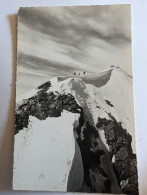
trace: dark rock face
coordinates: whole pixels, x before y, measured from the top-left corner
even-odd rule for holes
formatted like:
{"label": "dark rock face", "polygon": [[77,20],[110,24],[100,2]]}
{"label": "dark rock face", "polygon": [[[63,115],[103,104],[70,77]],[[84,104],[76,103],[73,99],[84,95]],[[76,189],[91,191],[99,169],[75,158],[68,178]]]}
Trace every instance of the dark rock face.
{"label": "dark rock face", "polygon": [[104,130],[106,139],[109,146],[110,151],[110,155],[111,157],[115,156],[115,159],[113,164],[115,173],[116,173],[118,182],[123,193],[137,195],[138,193],[138,182],[137,167],[136,156],[132,151],[131,144],[132,138],[122,126],[120,122],[119,124],[113,117],[111,117],[112,119],[110,120],[98,118],[97,128],[98,128],[100,132],[102,127]]}
{"label": "dark rock face", "polygon": [[84,173],[84,181],[90,188],[91,186],[91,184],[89,180],[90,176],[90,174],[89,170],[91,166],[91,164],[93,161],[97,161],[97,160],[99,161],[101,152],[96,153],[98,154],[96,155],[94,155],[94,152],[89,149],[92,147],[92,143],[91,138],[89,134],[89,132],[92,136],[94,132],[97,138],[98,136],[98,134],[96,130],[87,122],[83,132],[84,136],[84,140],[81,140],[80,137],[80,133],[81,133],[78,128],[80,127],[77,127],[77,133],[79,133],[79,136],[77,140],[80,148],[83,161]]}
{"label": "dark rock face", "polygon": [[63,95],[56,93],[56,94],[52,92],[47,93],[45,92],[41,92],[43,93],[38,93],[38,94],[32,97],[27,100],[25,100],[25,103],[18,107],[17,111],[16,109],[15,126],[15,134],[17,133],[25,127],[27,127],[29,122],[29,115],[34,116],[40,120],[44,120],[48,117],[57,117],[61,116],[61,112],[63,112],[63,109],[74,113],[81,113],[82,108],[79,106],[75,100],[75,99],[71,94]]}
{"label": "dark rock face", "polygon": [[[81,152],[83,163],[84,173],[83,188],[80,190],[83,192],[88,192],[107,193],[121,193],[121,190],[118,184],[118,182],[115,174],[114,171],[109,152],[106,149],[100,137],[97,129],[87,121],[88,122],[84,121],[84,114],[82,114],[80,120],[82,121],[76,129],[78,136],[77,141],[79,145]],[[83,137],[82,139],[81,133],[82,131]],[[84,187],[87,186],[87,188]]]}
{"label": "dark rock face", "polygon": [[18,111],[15,116],[15,133],[16,135],[19,131],[20,130],[24,128],[24,127],[27,128],[29,121],[29,115],[27,115],[24,113],[22,113]]}
{"label": "dark rock face", "polygon": [[106,100],[105,101],[109,106],[114,107],[110,101]]}
{"label": "dark rock face", "polygon": [[49,81],[45,83],[44,83],[37,88],[45,91],[47,91],[51,86],[51,82]]}

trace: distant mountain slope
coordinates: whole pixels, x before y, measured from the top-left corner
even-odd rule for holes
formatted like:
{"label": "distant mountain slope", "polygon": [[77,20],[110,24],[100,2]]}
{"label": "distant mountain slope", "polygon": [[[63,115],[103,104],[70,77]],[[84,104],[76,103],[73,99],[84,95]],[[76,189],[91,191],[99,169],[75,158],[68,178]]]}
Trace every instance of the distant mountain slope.
{"label": "distant mountain slope", "polygon": [[[138,195],[138,187],[135,148],[135,143],[133,110],[132,81],[131,77],[126,74],[118,67],[114,67],[98,74],[68,77],[56,77],[29,92],[22,97],[21,101],[17,102],[16,111],[16,126],[14,162],[15,169],[14,172],[14,189],[15,187],[15,182],[24,174],[26,179],[29,175],[29,171],[24,173],[20,167],[22,163],[26,162],[29,170],[33,166],[31,160],[27,163],[27,159],[36,149],[36,135],[39,142],[43,143],[44,136],[50,137],[46,145],[39,145],[39,156],[36,157],[37,163],[40,155],[43,162],[47,164],[44,171],[49,174],[44,178],[44,182],[49,182],[47,189],[42,182],[37,180],[35,184],[31,179],[28,189],[35,189],[34,185],[41,185],[41,190],[80,192],[119,193],[134,194]],[[59,157],[58,171],[59,177],[57,181],[55,173],[54,184],[50,180],[50,166],[56,172],[55,160],[61,151],[64,157]],[[33,141],[28,145],[19,148],[20,143],[23,142],[24,133],[27,139],[33,139]],[[43,149],[48,156],[51,152],[53,161],[48,162],[49,156],[47,157],[41,155]],[[60,122],[62,129],[62,134],[60,131],[56,134],[52,133],[60,128]],[[50,139],[55,140],[57,139],[55,147],[52,148],[52,143]],[[42,173],[40,161],[36,168]],[[19,189],[24,189],[24,180],[22,185],[20,180]],[[34,171],[35,178],[40,173]],[[58,123],[55,128],[54,123]],[[40,132],[44,135],[40,137]],[[69,152],[65,149],[69,147]],[[62,177],[65,173],[65,178]]]}

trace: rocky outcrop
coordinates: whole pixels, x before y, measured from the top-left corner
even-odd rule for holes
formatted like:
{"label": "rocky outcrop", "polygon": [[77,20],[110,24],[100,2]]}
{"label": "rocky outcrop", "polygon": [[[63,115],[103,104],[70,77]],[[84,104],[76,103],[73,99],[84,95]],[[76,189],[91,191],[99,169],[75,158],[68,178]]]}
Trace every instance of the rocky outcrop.
{"label": "rocky outcrop", "polygon": [[40,90],[39,93],[44,92],[46,92],[51,86],[51,82],[49,81],[45,83],[44,83],[37,88],[38,89]]}
{"label": "rocky outcrop", "polygon": [[109,106],[114,107],[110,101],[109,100],[105,100],[105,101]]}
{"label": "rocky outcrop", "polygon": [[36,93],[38,94],[32,97],[27,100],[24,100],[24,104],[22,104],[18,107],[16,111],[15,124],[15,133],[17,133],[25,127],[26,128],[27,128],[29,121],[29,115],[34,116],[39,119],[41,120],[45,120],[48,117],[57,117],[61,116],[61,111],[62,113],[63,109],[74,113],[81,113],[82,109],[77,103],[75,100],[75,99],[71,94],[63,95],[65,94],[62,95],[58,93],[48,92],[49,93],[43,92],[41,93]]}
{"label": "rocky outcrop", "polygon": [[122,126],[120,122],[119,124],[110,114],[111,119],[110,120],[104,119],[99,118],[98,120],[97,127],[99,131],[104,130],[105,134],[105,137],[109,146],[110,154],[111,160],[112,158],[114,170],[117,177],[118,182],[123,193],[128,194],[137,195],[138,193],[138,184],[137,167],[136,156],[132,151],[131,144],[132,138]]}

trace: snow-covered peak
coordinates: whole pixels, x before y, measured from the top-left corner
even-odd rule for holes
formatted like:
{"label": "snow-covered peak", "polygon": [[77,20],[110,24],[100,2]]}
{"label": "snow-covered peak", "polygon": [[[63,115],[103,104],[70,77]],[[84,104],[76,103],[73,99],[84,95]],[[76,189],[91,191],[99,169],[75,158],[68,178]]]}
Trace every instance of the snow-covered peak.
{"label": "snow-covered peak", "polygon": [[[87,75],[80,76],[73,75],[75,76],[71,76],[53,77],[50,81],[45,83],[33,90],[24,95],[21,99],[27,99],[38,94],[43,92],[47,93],[51,92],[63,94],[70,94],[74,96],[79,105],[85,109],[86,114],[93,122],[96,126],[98,119],[98,117],[103,118],[109,119],[111,114],[117,121],[122,123],[123,128],[127,129],[127,131],[131,134],[133,138],[132,147],[135,152],[134,117],[133,113],[132,78],[125,73],[117,66],[114,66],[100,73],[96,73]],[[19,106],[24,100],[17,99]]]}

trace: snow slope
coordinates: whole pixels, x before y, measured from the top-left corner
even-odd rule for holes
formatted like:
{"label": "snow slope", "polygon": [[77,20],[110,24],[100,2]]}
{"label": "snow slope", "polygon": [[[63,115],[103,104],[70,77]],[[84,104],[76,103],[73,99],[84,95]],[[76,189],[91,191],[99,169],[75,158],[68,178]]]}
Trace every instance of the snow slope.
{"label": "snow slope", "polygon": [[66,191],[67,187],[68,178],[75,152],[75,141],[73,131],[73,125],[76,119],[77,121],[79,116],[80,115],[64,111],[61,117],[54,118],[54,117],[41,121],[35,117],[31,116],[29,118],[30,122],[28,128],[25,128],[17,134],[15,136],[14,159],[13,185],[13,190],[33,190],[54,191],[55,189],[58,191]]}

